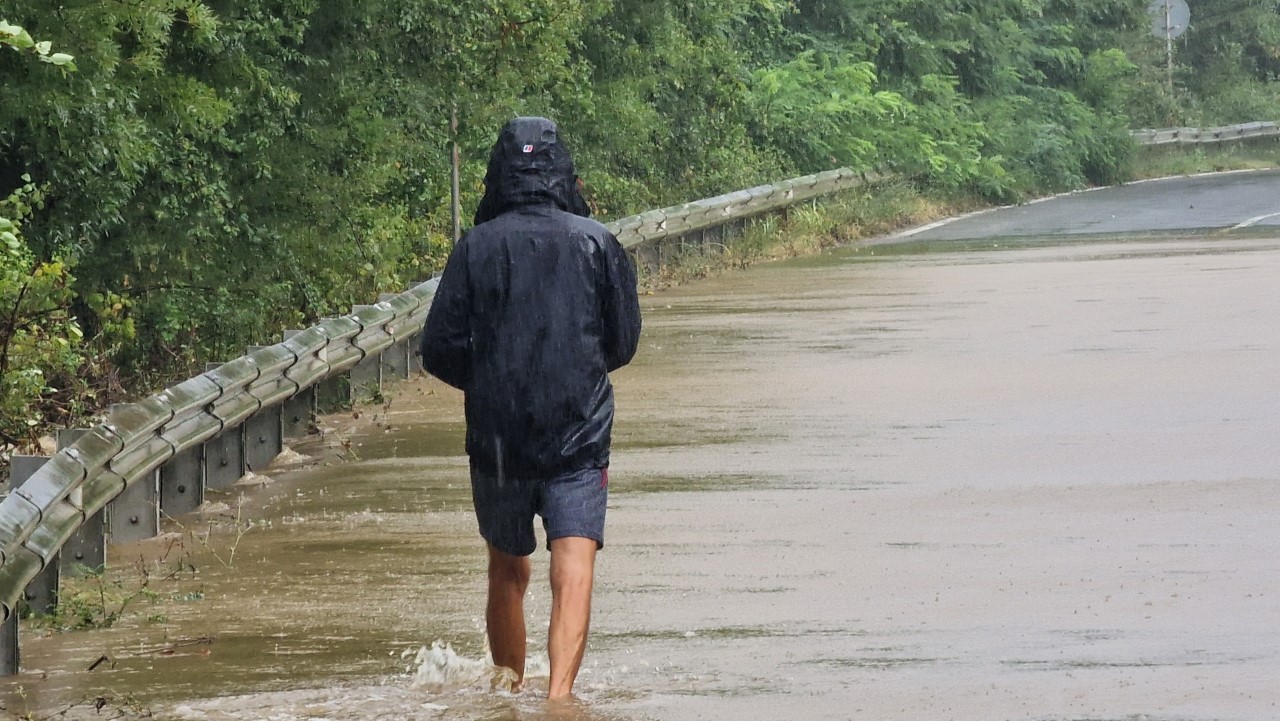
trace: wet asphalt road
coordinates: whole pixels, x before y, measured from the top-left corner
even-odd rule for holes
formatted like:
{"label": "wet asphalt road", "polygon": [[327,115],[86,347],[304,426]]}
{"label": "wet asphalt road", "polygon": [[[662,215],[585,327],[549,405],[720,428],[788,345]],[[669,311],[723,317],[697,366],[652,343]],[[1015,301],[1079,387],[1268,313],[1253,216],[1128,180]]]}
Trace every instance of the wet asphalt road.
{"label": "wet asphalt road", "polygon": [[1065,195],[1021,206],[985,212],[901,235],[919,240],[953,240],[998,237],[1039,237],[1086,235],[1117,235],[1216,230],[1238,227],[1280,228],[1280,170],[1227,173],[1139,182],[1125,186]]}
{"label": "wet asphalt road", "polygon": [[[979,221],[994,229],[1092,228],[1130,188],[1083,194],[959,221],[895,245],[874,245],[738,272],[645,298],[646,330],[638,360],[616,376],[619,407],[607,547],[601,558],[592,639],[580,687],[587,704],[567,715],[549,714],[536,697],[495,694],[469,674],[482,654],[483,556],[468,509],[459,395],[430,380],[397,389],[389,407],[342,420],[328,443],[351,461],[277,474],[275,484],[251,491],[244,516],[258,524],[240,541],[232,568],[194,551],[199,573],[165,592],[152,621],[136,619],[107,631],[31,640],[25,696],[48,710],[105,691],[134,699],[163,719],[236,719],[747,719],[1251,721],[1280,718],[1280,530],[1280,470],[1273,442],[1280,423],[1280,240],[1263,228],[1082,242],[1024,241],[980,235],[980,244],[934,237],[944,231],[971,238]],[[1262,182],[1280,190],[1280,175],[1254,174],[1254,194],[1206,227],[1226,228],[1265,213]],[[1201,204],[1193,179],[1150,184],[1146,203]],[[535,582],[529,610],[535,655],[547,617],[547,593]],[[414,659],[412,652],[440,638],[461,655]],[[157,654],[168,639],[216,636],[209,645]],[[115,665],[84,671],[104,651]],[[226,556],[226,532],[211,543]]]}

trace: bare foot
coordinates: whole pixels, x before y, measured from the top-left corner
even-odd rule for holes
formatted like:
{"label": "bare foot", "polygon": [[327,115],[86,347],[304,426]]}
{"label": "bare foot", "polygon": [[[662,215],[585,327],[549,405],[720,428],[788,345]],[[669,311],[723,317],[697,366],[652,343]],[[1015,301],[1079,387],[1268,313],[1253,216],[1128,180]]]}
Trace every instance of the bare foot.
{"label": "bare foot", "polygon": [[518,695],[523,687],[523,681],[515,670],[504,666],[494,666],[491,682],[491,691],[503,691]]}

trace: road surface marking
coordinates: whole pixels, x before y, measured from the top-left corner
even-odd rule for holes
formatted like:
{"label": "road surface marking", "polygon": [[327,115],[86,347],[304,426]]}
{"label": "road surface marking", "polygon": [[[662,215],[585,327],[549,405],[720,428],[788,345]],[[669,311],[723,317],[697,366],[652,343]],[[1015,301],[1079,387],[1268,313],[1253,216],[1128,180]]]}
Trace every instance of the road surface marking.
{"label": "road surface marking", "polygon": [[1276,217],[1280,217],[1280,212],[1276,212],[1259,216],[1252,218],[1232,227],[1233,230],[1247,228],[1256,224],[1257,223],[1270,218]]}

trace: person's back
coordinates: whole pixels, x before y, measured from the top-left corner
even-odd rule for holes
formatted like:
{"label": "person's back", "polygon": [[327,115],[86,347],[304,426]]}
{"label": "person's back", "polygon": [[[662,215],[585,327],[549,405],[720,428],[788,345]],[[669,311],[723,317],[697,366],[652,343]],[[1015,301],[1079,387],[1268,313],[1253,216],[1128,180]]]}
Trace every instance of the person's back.
{"label": "person's back", "polygon": [[492,153],[476,224],[454,247],[432,305],[421,344],[425,369],[466,393],[467,451],[471,459],[473,494],[481,533],[490,546],[490,588],[487,626],[495,663],[524,673],[523,594],[528,581],[528,556],[535,548],[531,517],[541,514],[552,556],[553,611],[549,648],[552,664],[550,696],[569,692],[584,650],[594,554],[602,545],[614,397],[607,373],[631,361],[641,326],[634,271],[626,254],[607,228],[592,220],[577,189],[572,163],[550,120],[518,117],[504,127]]}
{"label": "person's back", "polygon": [[477,467],[489,473],[515,477],[537,477],[607,465],[613,404],[608,372],[630,360],[636,334],[627,319],[616,317],[628,310],[614,292],[636,281],[601,247],[610,234],[596,222],[544,205],[521,206],[473,229],[463,243],[469,288],[470,376],[467,386],[468,451]]}

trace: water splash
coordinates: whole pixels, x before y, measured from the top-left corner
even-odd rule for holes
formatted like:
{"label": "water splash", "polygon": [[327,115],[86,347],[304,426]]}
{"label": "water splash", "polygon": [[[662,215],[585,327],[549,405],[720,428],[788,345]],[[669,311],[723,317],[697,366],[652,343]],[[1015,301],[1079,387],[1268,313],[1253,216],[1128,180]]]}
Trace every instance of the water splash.
{"label": "water splash", "polygon": [[[493,721],[497,719],[527,719],[531,721],[600,721],[604,716],[588,715],[581,704],[546,709],[543,686],[550,667],[544,654],[527,659],[526,679],[535,681],[516,691],[514,671],[494,666],[486,644],[482,659],[460,655],[449,643],[439,639],[428,646],[402,651],[401,658],[406,662],[405,675],[379,678],[373,684],[361,682],[330,687],[261,692],[188,701],[158,710],[151,718],[180,719],[184,721],[428,721],[445,718],[461,721]],[[99,718],[90,706],[91,716],[67,716],[68,721],[95,721]]]}
{"label": "water splash", "polygon": [[[411,688],[485,688],[495,691],[514,693],[517,679],[512,669],[493,665],[486,640],[484,659],[469,658],[457,653],[450,643],[438,639],[429,647],[423,646],[418,651],[406,650],[401,658],[411,659],[405,671],[412,677]],[[526,680],[533,678],[547,678],[549,674],[549,663],[544,655],[534,655],[526,660]]]}

